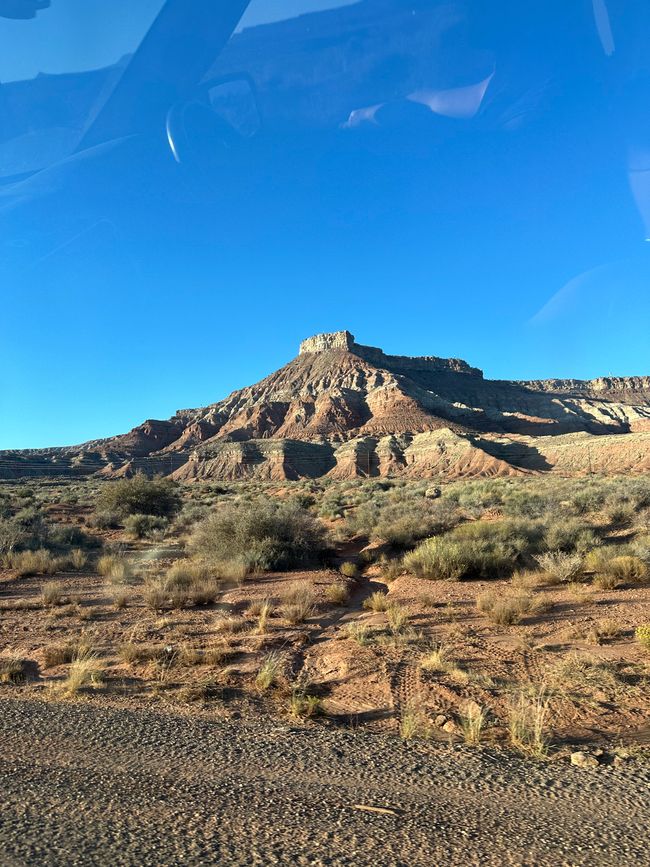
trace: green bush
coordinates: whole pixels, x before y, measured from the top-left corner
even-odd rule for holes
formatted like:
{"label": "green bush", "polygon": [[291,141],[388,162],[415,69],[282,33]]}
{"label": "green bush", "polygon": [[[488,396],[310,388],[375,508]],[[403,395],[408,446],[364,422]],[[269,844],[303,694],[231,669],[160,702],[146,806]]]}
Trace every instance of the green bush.
{"label": "green bush", "polygon": [[544,537],[545,547],[549,550],[554,551],[575,552],[583,554],[599,545],[600,539],[589,525],[574,519],[559,520],[548,525]]}
{"label": "green bush", "polygon": [[494,578],[509,574],[519,563],[522,557],[532,554],[539,546],[542,530],[539,524],[532,522],[508,520],[495,522],[478,522],[462,525],[444,536],[428,539],[404,558],[405,567],[419,577],[433,579],[456,580],[462,578]]}
{"label": "green bush", "polygon": [[457,580],[464,576],[470,565],[465,547],[460,542],[444,537],[434,537],[423,542],[413,551],[406,555],[404,559],[404,567],[418,577],[434,580]]}
{"label": "green bush", "polygon": [[225,505],[197,526],[189,545],[192,552],[207,562],[215,565],[235,561],[243,561],[249,571],[276,569],[287,569],[316,562],[320,559],[326,548],[323,527],[313,516],[293,503],[278,503],[266,501],[255,501],[251,503],[229,504]]}
{"label": "green bush", "polygon": [[167,518],[154,515],[144,514],[131,514],[124,521],[124,528],[131,537],[137,539],[150,538],[156,534],[162,532],[167,528],[169,523]]}
{"label": "green bush", "polygon": [[130,515],[150,515],[168,517],[175,515],[181,509],[181,499],[177,484],[168,479],[158,478],[149,479],[143,473],[137,473],[134,477],[114,482],[108,483],[97,499],[96,508],[97,513],[111,513],[123,519]]}

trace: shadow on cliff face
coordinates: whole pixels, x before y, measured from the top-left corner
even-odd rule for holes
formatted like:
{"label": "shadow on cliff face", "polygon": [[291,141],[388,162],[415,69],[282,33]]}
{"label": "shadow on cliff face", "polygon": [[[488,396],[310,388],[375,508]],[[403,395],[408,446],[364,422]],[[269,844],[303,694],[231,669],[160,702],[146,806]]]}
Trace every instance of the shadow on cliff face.
{"label": "shadow on cliff face", "polygon": [[553,470],[552,466],[540,452],[535,447],[521,442],[511,443],[500,443],[479,438],[471,438],[474,445],[493,457],[504,461],[515,467],[527,470],[542,472]]}

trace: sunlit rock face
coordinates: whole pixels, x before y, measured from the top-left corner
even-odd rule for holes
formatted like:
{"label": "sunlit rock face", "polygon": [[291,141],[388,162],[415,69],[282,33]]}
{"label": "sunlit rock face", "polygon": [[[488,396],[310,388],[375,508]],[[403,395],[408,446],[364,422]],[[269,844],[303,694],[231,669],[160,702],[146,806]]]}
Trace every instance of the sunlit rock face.
{"label": "sunlit rock face", "polygon": [[53,475],[121,477],[141,470],[187,481],[205,479],[282,479],[391,477],[451,479],[556,472],[566,475],[593,472],[647,472],[650,468],[650,379],[643,377],[518,382],[485,380],[482,371],[459,359],[388,355],[378,348],[358,344],[350,331],[314,335],[301,343],[298,356],[266,378],[205,407],[178,411],[169,421],[150,420],[122,435],[67,448],[22,452],[0,452],[0,478]]}

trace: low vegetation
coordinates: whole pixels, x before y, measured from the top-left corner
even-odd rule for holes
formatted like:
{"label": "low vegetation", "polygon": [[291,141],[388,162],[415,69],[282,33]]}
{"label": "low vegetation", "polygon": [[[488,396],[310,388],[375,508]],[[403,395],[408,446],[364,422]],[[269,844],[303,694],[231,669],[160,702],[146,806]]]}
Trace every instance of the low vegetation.
{"label": "low vegetation", "polygon": [[[302,721],[331,715],[398,732],[405,739],[440,737],[471,746],[506,742],[525,755],[542,758],[573,736],[586,738],[601,725],[615,731],[635,731],[647,718],[650,581],[650,483],[645,479],[493,479],[441,484],[395,479],[315,480],[186,485],[139,476],[119,481],[0,483],[0,629],[12,638],[12,649],[0,655],[0,685],[17,690],[50,689],[53,699],[110,695],[112,701],[170,703],[244,713],[256,708]],[[389,694],[393,712],[385,714]]]}

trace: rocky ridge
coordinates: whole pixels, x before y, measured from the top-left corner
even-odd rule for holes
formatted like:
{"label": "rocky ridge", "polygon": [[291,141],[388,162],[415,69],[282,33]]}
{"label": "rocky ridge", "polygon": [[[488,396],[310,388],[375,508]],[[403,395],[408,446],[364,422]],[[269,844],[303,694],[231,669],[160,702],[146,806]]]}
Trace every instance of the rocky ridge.
{"label": "rocky ridge", "polygon": [[556,471],[564,474],[594,472],[642,472],[650,469],[650,377],[605,377],[593,380],[487,381],[481,371],[456,358],[390,356],[380,349],[359,344],[349,331],[315,335],[301,343],[298,356],[270,376],[207,407],[179,411],[169,421],[149,420],[126,434],[71,447],[0,453],[0,477],[101,474],[113,478],[141,469],[182,479],[295,479],[328,476],[334,478],[388,476],[458,478]]}

